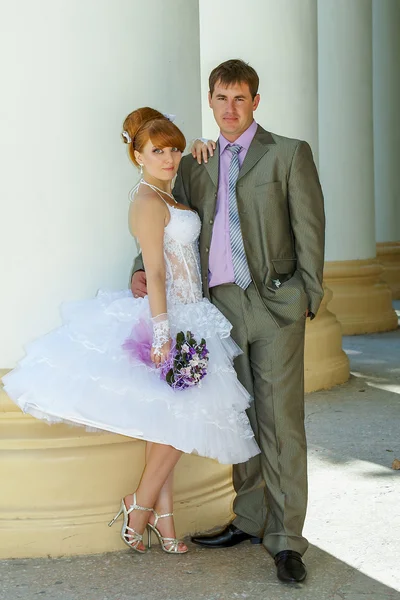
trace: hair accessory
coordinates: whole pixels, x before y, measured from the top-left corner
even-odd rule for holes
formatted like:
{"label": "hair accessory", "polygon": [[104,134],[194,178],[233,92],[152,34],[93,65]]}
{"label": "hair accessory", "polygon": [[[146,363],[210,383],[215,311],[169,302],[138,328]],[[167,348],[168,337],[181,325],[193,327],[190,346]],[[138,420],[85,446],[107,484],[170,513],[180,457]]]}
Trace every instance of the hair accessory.
{"label": "hair accessory", "polygon": [[125,129],[122,133],[123,138],[125,139],[128,144],[132,143],[132,139],[129,134]]}
{"label": "hair accessory", "polygon": [[176,115],[170,114],[164,114],[163,116],[172,122],[174,122],[176,118]]}

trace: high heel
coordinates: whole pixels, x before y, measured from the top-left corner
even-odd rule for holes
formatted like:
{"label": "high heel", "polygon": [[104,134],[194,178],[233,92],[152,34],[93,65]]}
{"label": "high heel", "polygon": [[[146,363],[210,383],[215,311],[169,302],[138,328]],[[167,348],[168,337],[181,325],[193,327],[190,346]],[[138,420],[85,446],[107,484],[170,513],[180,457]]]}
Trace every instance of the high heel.
{"label": "high heel", "polygon": [[179,546],[182,542],[175,538],[171,538],[163,537],[157,527],[158,520],[165,517],[173,517],[173,513],[169,513],[160,515],[153,509],[155,520],[153,525],[149,523],[147,524],[148,538],[148,548],[151,549],[151,533],[154,532],[158,539],[162,550],[167,553],[172,554],[184,554],[188,552],[188,549],[184,550],[180,550]]}
{"label": "high heel", "polygon": [[121,501],[121,505],[120,509],[116,515],[108,524],[110,528],[123,513],[123,523],[120,535],[123,542],[133,550],[139,553],[145,553],[146,551],[138,548],[144,537],[128,526],[129,514],[134,510],[139,510],[153,512],[153,509],[139,506],[136,501],[136,491],[133,495],[133,504],[127,509],[123,498]]}

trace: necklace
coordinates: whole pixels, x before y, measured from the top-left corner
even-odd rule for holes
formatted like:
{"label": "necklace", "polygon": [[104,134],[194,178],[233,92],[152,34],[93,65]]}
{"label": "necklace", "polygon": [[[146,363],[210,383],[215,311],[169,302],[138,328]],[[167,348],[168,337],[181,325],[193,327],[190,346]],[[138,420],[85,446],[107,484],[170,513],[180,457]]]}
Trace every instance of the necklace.
{"label": "necklace", "polygon": [[160,192],[163,194],[164,194],[171,198],[176,204],[177,202],[173,195],[161,189],[154,185],[149,183],[143,179],[142,178],[139,182],[138,187],[141,183],[142,184],[146,185],[155,191]]}

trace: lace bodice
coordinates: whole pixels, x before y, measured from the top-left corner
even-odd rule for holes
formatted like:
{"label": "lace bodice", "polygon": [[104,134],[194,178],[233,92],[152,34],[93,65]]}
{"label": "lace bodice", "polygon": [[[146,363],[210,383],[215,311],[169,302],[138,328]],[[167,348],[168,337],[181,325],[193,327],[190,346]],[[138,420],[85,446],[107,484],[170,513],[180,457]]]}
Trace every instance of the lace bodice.
{"label": "lace bodice", "polygon": [[200,258],[198,244],[201,226],[200,219],[196,212],[176,208],[167,204],[170,214],[170,220],[165,228],[164,239],[164,254],[166,266],[166,291],[168,304],[186,304],[201,301],[202,297],[202,291],[200,265]]}
{"label": "lace bodice", "polygon": [[174,196],[147,182],[142,178],[130,192],[130,200],[134,201],[135,196],[141,185],[145,185],[151,188],[161,199],[166,205],[170,214],[170,219],[164,230],[164,254],[166,270],[166,296],[168,305],[197,303],[202,300],[202,292],[199,249],[198,243],[201,227],[201,222],[197,213],[191,210],[180,209],[167,203],[163,195],[167,195],[174,200]]}

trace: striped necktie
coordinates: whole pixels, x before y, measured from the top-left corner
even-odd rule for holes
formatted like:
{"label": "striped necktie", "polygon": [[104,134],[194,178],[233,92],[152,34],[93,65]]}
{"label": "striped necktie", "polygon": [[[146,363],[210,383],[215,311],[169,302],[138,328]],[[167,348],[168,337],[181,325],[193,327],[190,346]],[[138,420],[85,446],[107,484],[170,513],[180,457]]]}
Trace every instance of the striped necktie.
{"label": "striped necktie", "polygon": [[235,283],[243,289],[246,289],[251,282],[251,277],[244,248],[240,224],[236,195],[236,184],[240,168],[239,157],[239,153],[242,148],[241,145],[233,144],[226,147],[232,154],[229,170],[228,179],[229,185],[228,189],[229,203],[229,219],[230,237]]}

